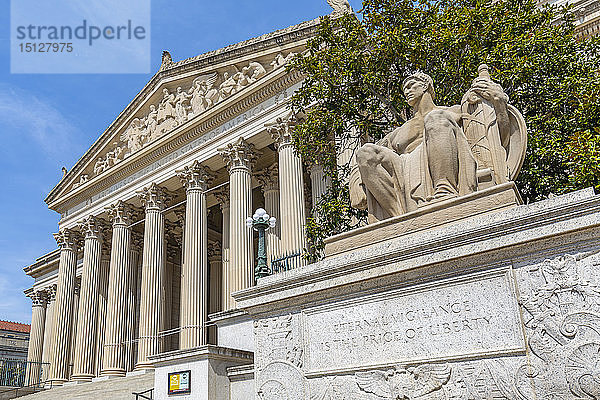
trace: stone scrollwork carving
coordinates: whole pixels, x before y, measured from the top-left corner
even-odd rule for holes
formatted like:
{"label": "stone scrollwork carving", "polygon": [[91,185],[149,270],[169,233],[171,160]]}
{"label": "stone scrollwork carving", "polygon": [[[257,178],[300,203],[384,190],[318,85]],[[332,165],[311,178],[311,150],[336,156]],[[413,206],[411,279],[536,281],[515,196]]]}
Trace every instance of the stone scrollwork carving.
{"label": "stone scrollwork carving", "polygon": [[298,368],[302,368],[304,359],[303,348],[297,319],[292,314],[256,321],[254,322],[256,339],[260,345],[255,357],[255,361],[256,369],[259,370],[272,361],[284,361]]}
{"label": "stone scrollwork carving", "polygon": [[263,369],[257,382],[257,398],[261,400],[308,400],[308,384],[306,379],[298,368],[286,362],[276,361],[269,364]]}
{"label": "stone scrollwork carving", "polygon": [[[79,181],[73,185],[74,189],[87,182],[89,178],[96,176],[111,168],[140,149],[228,98],[265,76],[268,72],[285,65],[295,54],[290,52],[286,55],[278,54],[270,64],[265,64],[269,70],[260,62],[254,61],[240,67],[230,66],[226,71],[216,71],[210,74],[196,77],[187,88],[180,86],[173,90],[162,88],[162,98],[155,104],[149,105],[145,116],[139,116],[133,119],[118,138],[118,142],[113,143],[109,151],[102,156],[97,158],[92,171],[80,176]],[[169,52],[164,52],[162,68],[167,68],[174,65]]]}
{"label": "stone scrollwork carving", "polygon": [[528,270],[532,289],[520,301],[523,311],[529,346],[532,356],[518,368],[514,380],[513,389],[518,398],[530,400],[540,398],[540,394],[558,399],[600,399],[600,288],[583,278],[583,272],[589,264],[598,265],[600,261],[596,255],[581,258],[573,255],[565,255],[544,262]]}

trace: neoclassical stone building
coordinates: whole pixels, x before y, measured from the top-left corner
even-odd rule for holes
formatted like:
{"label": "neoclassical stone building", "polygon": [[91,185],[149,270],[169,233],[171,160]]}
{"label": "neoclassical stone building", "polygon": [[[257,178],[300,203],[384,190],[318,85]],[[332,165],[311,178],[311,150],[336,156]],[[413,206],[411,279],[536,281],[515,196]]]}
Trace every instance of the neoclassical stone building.
{"label": "neoclassical stone building", "polygon": [[[295,118],[288,109],[288,100],[301,83],[301,76],[284,68],[289,58],[301,51],[317,27],[319,20],[314,20],[175,63],[168,52],[164,52],[161,68],[47,196],[48,207],[61,215],[56,240],[59,248],[39,258],[24,271],[36,281],[26,293],[33,303],[29,361],[50,363],[46,379],[60,384],[69,381],[85,382],[103,376],[125,376],[129,371],[153,369],[152,355],[219,344],[209,315],[216,314],[221,321],[237,315],[232,293],[254,285],[255,242],[252,230],[245,227],[245,219],[261,206],[280,221],[268,234],[268,258],[297,253],[305,247],[303,228],[311,198],[317,198],[326,188],[320,166],[305,166],[290,144]],[[251,363],[251,352],[241,352],[236,357]],[[214,345],[209,352],[224,352]]]}

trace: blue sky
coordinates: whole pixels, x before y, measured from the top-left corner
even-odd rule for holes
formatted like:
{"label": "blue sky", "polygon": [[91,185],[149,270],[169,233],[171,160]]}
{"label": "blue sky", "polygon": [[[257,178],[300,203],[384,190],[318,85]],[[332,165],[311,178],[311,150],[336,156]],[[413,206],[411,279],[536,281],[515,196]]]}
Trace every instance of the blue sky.
{"label": "blue sky", "polygon": [[[29,323],[31,316],[31,303],[22,292],[34,282],[21,269],[57,246],[51,234],[57,230],[58,214],[48,209],[43,199],[60,178],[62,166],[71,167],[145,84],[151,78],[152,74],[78,74],[10,74],[10,2],[1,0],[0,5],[0,102],[0,180],[2,187],[0,196],[0,319]],[[162,50],[169,50],[175,61],[190,57],[329,13],[331,9],[325,0],[230,0],[210,1],[152,0],[151,46],[153,72],[159,68]],[[349,0],[355,10],[360,9],[361,0]]]}

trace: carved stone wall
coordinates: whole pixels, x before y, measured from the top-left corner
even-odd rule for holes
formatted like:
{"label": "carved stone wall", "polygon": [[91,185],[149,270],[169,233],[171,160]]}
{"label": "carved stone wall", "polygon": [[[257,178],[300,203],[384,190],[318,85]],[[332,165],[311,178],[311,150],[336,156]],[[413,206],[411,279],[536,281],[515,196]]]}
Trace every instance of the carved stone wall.
{"label": "carved stone wall", "polygon": [[[435,287],[447,285],[442,281],[431,284],[420,294],[400,293],[399,302],[392,304],[397,320],[388,320],[384,302],[394,298],[396,292],[380,293],[380,298],[365,298],[345,309],[334,303],[319,306],[316,320],[303,310],[255,321],[256,354],[255,361],[258,399],[363,400],[382,399],[451,400],[506,399],[510,400],[565,399],[600,399],[600,287],[599,283],[600,253],[578,253],[574,252],[514,265],[507,270],[515,289],[516,309],[497,309],[498,304],[505,302],[501,294],[491,293],[489,287],[501,285],[498,279],[481,284],[489,295],[487,300],[476,299],[477,295],[461,283],[443,293],[435,293]],[[431,354],[432,362],[410,361],[369,368],[371,362],[381,361],[367,342],[376,340],[381,327],[385,332],[377,346],[388,349],[391,360],[398,355],[389,346],[402,346],[401,342],[392,343],[392,325],[399,322],[404,309],[403,303],[409,303],[416,319],[419,312],[424,322],[424,335],[421,341],[413,342],[412,346],[425,346],[437,340],[428,326],[443,325],[443,310],[447,307],[454,309],[456,318],[466,321],[481,310],[490,309],[487,318],[492,322],[505,312],[513,312],[523,328],[509,327],[524,336],[524,349],[492,352],[470,356],[445,357],[442,353]],[[337,341],[324,334],[319,338],[306,336],[315,335],[310,327],[321,317],[323,325],[315,329],[325,332],[325,325],[338,323],[336,314],[320,314],[320,308],[332,310],[337,306],[348,322],[337,330],[343,350],[340,356],[350,367],[345,370],[337,365],[335,357],[329,366],[337,371],[314,372],[312,366],[322,368],[323,352],[317,362],[311,359],[315,340],[322,340],[316,345],[329,350]],[[452,304],[452,295],[466,291],[465,298],[474,298],[474,303],[460,310]],[[453,346],[453,337],[467,337],[450,321],[445,342]],[[361,356],[366,368],[354,365],[353,347],[365,352]],[[473,282],[505,275],[473,274]],[[490,331],[483,320],[481,325],[470,326],[488,335]],[[412,317],[398,325],[410,329]],[[505,327],[507,322],[497,320],[496,330]],[[480,300],[485,303],[479,311],[475,302]],[[377,315],[366,315],[375,309],[381,310]],[[433,315],[435,304],[439,305],[438,314]],[[374,309],[367,309],[363,304],[371,304]],[[347,332],[364,329],[357,334]],[[431,303],[424,299],[428,296],[432,298]],[[475,335],[468,340],[477,341]],[[386,334],[391,341],[386,344]],[[506,340],[499,336],[498,341]]]}

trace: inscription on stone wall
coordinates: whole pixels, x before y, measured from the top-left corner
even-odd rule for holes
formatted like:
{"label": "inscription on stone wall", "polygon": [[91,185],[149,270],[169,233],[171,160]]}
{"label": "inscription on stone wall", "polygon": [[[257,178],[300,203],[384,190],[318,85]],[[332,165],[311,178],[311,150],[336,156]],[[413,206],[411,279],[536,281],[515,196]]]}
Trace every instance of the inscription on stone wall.
{"label": "inscription on stone wall", "polygon": [[303,311],[304,330],[308,352],[306,362],[309,372],[315,372],[407,362],[416,362],[486,354],[510,353],[524,351],[525,347],[514,285],[509,271],[503,270],[458,280],[451,280],[410,290],[393,291],[353,300],[331,306],[321,306]]}

